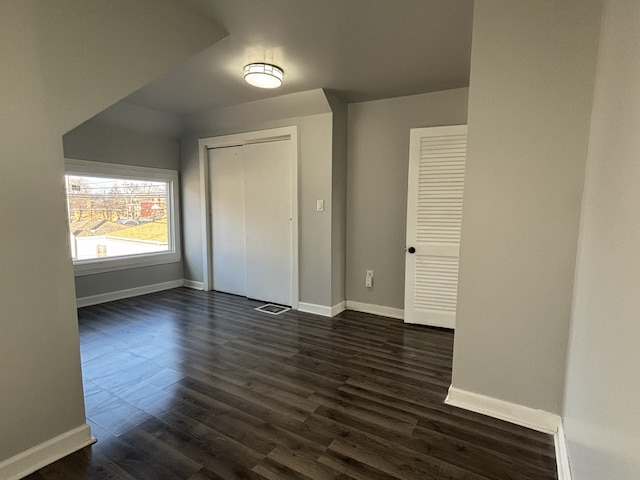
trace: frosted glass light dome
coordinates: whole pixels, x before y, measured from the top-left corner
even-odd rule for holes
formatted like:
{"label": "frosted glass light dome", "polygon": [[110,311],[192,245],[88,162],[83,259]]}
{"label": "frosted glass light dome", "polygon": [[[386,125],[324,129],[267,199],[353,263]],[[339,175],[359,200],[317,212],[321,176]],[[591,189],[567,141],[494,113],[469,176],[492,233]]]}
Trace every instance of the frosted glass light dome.
{"label": "frosted glass light dome", "polygon": [[253,63],[245,65],[244,69],[244,80],[251,85],[261,88],[276,88],[282,86],[284,73],[282,69],[278,66],[266,63]]}

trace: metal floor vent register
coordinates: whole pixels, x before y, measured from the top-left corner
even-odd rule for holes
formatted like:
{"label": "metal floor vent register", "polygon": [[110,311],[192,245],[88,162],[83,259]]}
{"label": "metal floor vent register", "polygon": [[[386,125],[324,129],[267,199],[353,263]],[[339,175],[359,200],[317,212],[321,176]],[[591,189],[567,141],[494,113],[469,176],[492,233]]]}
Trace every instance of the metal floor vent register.
{"label": "metal floor vent register", "polygon": [[265,304],[265,305],[255,308],[255,310],[273,315],[279,315],[291,309],[288,307],[283,306],[274,304]]}

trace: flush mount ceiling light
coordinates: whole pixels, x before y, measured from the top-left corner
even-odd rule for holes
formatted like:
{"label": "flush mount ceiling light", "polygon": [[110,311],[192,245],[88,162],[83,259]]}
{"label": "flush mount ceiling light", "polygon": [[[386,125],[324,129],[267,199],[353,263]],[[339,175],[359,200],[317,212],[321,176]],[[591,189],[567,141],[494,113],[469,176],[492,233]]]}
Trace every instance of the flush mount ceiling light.
{"label": "flush mount ceiling light", "polygon": [[276,88],[282,86],[284,73],[281,68],[275,65],[266,63],[249,63],[244,68],[244,80],[251,85],[261,88]]}

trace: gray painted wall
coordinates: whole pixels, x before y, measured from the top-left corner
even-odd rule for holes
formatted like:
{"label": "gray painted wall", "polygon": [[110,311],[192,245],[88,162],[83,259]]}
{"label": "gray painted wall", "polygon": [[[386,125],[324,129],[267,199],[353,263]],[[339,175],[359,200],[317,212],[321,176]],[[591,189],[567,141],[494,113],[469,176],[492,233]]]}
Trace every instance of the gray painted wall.
{"label": "gray painted wall", "polygon": [[172,138],[179,139],[184,129],[184,118],[171,114],[129,103],[123,100],[100,112],[93,120],[121,127],[138,132],[164,136]]}
{"label": "gray painted wall", "polygon": [[[332,306],[331,280],[332,156],[332,114],[323,92],[318,90],[223,109],[202,114],[188,119],[189,131],[182,139],[181,146],[182,175],[183,243],[185,278],[196,281],[203,281],[203,273],[200,177],[198,147],[198,138],[208,137],[294,125],[298,127],[299,159],[298,171],[299,191],[299,237],[300,301],[323,306]],[[325,212],[316,212],[316,199],[325,199]],[[277,118],[279,113],[283,115],[293,114],[297,116]],[[308,114],[319,110],[326,113]]]}
{"label": "gray painted wall", "polygon": [[332,263],[331,272],[331,305],[335,306],[346,300],[346,222],[347,200],[347,119],[348,105],[335,95],[327,93],[327,99],[330,103],[333,114],[332,149],[332,194],[331,203],[332,207],[331,236],[331,259]]}
{"label": "gray painted wall", "polygon": [[120,270],[96,274],[77,276],[75,278],[75,290],[77,299],[91,296],[104,294],[167,282],[183,280],[183,267],[181,261],[172,263]]}
{"label": "gray painted wall", "polygon": [[176,170],[180,169],[180,151],[179,140],[169,136],[140,132],[133,129],[106,123],[99,120],[100,115],[95,119],[89,120],[69,132],[63,136],[64,153],[67,158],[109,163]]}
{"label": "gray painted wall", "polygon": [[[63,140],[65,158],[176,170],[180,170],[180,149],[178,140],[167,136],[145,133],[92,119],[64,135]],[[115,271],[98,274],[75,276],[76,297],[80,298],[149,285],[183,279],[183,266],[181,261],[174,263]]]}
{"label": "gray painted wall", "polygon": [[562,400],[581,197],[583,188],[600,21],[601,1],[579,0],[548,2],[477,0],[475,5],[469,104],[468,156],[465,185],[460,261],[457,324],[454,349],[453,386],[468,391],[559,414]]}
{"label": "gray painted wall", "polygon": [[[467,117],[467,88],[353,104],[348,105],[347,225],[346,290],[347,300],[402,309],[404,305],[404,283],[406,220],[409,150],[409,132],[411,128],[447,125],[465,124]],[[366,270],[374,270],[374,287],[366,288],[364,284]]]}
{"label": "gray painted wall", "polygon": [[573,477],[579,480],[598,480],[602,479],[633,480],[640,478],[640,414],[638,408],[640,393],[638,369],[640,362],[640,256],[638,252],[640,244],[640,137],[638,133],[640,126],[640,32],[638,26],[640,3],[626,0],[610,0],[605,3],[602,33],[594,99],[588,162],[583,205],[563,417]]}
{"label": "gray painted wall", "polygon": [[0,101],[3,111],[0,124],[0,224],[7,226],[0,237],[0,381],[2,392],[0,417],[0,463],[42,443],[85,424],[72,265],[70,260],[65,208],[62,134],[169,68],[221,38],[215,26],[168,1],[140,0],[133,5],[127,0],[91,3],[80,0],[67,0],[62,9],[56,2],[25,1],[0,3],[0,62],[4,67],[0,82]]}

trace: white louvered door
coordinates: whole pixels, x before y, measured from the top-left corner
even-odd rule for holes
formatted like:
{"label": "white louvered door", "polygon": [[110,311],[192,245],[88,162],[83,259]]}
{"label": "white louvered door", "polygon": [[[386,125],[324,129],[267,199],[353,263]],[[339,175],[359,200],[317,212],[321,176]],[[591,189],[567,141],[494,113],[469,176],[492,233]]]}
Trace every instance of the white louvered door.
{"label": "white louvered door", "polygon": [[405,322],[449,328],[455,328],[458,276],[458,266],[466,153],[467,125],[412,129],[410,135],[410,156],[407,213],[405,288],[405,305],[404,310]]}

